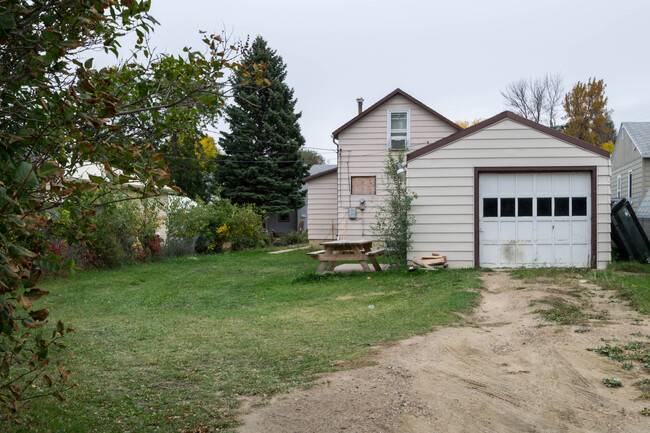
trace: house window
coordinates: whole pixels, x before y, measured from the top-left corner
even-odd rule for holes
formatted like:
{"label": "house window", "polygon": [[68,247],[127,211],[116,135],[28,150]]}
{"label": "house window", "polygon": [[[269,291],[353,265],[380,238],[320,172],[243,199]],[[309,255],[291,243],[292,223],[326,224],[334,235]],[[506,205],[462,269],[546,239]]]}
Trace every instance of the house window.
{"label": "house window", "polygon": [[376,176],[351,176],[351,194],[356,195],[376,195]]}
{"label": "house window", "polygon": [[621,175],[618,175],[617,180],[617,193],[616,197],[619,198],[621,198]]}
{"label": "house window", "polygon": [[287,212],[287,214],[279,214],[278,217],[278,222],[281,223],[286,223],[290,222],[290,216]]}
{"label": "house window", "polygon": [[388,110],[388,149],[394,151],[405,150],[409,148],[410,132],[410,110],[404,110],[396,111]]}
{"label": "house window", "polygon": [[633,173],[632,171],[628,171],[628,192],[627,196],[628,200],[631,200],[632,196],[632,189]]}

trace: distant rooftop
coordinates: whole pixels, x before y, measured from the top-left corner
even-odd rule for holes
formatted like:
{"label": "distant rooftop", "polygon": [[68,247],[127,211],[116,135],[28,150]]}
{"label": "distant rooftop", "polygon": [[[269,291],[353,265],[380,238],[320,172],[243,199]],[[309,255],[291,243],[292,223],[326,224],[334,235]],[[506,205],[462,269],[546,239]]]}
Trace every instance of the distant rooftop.
{"label": "distant rooftop", "polygon": [[318,164],[310,167],[309,172],[309,176],[311,176],[334,168],[337,166],[334,164]]}
{"label": "distant rooftop", "polygon": [[626,130],[643,158],[650,158],[650,122],[623,122],[620,127]]}
{"label": "distant rooftop", "polygon": [[649,190],[644,199],[639,206],[638,210],[637,210],[636,214],[638,218],[650,218],[650,192]]}

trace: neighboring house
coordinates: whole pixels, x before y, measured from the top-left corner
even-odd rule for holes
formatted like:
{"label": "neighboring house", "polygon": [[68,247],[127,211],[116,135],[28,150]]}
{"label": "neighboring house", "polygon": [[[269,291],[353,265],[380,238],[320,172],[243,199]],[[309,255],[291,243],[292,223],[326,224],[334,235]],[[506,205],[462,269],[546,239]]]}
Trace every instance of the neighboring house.
{"label": "neighboring house", "polygon": [[[376,211],[385,197],[383,170],[387,152],[407,151],[406,185],[418,195],[412,205],[411,214],[415,219],[412,247],[408,254],[411,259],[434,253],[446,255],[451,267],[504,267],[571,266],[604,268],[610,260],[610,165],[608,152],[511,113],[505,112],[464,130],[404,92],[397,89],[338,129],[333,134],[339,141],[338,170],[306,178],[311,192],[318,187],[321,193],[310,197],[310,242],[315,243],[324,239],[372,237]],[[329,232],[326,225],[315,227],[316,208],[322,208],[325,221],[331,222]]]}
{"label": "neighboring house", "polygon": [[[158,234],[163,242],[167,237],[167,228],[164,221],[167,212],[170,195],[175,197],[177,194],[174,190],[168,187],[163,187],[156,196],[144,200],[155,200],[158,205],[158,225],[156,229],[156,234]],[[105,170],[103,166],[95,163],[84,163],[74,168],[70,176],[72,178],[89,180],[89,176],[96,176],[105,178]],[[128,185],[142,190],[143,184],[139,182],[132,182],[123,185],[122,193],[127,197],[133,197],[134,193],[128,189]],[[139,198],[133,198],[139,200]]]}
{"label": "neighboring house", "polygon": [[[309,193],[307,184],[304,184],[301,190],[307,190],[307,193],[305,197],[305,205],[299,209],[286,214],[278,214],[272,215],[267,218],[267,230],[271,231],[272,230],[278,233],[288,233],[292,231],[305,231],[309,229],[308,224],[308,199]],[[311,165],[309,172],[310,177],[332,169],[336,167],[335,165],[321,164]]]}
{"label": "neighboring house", "polygon": [[612,198],[627,198],[645,229],[646,233],[650,236],[650,122],[623,122],[618,133],[611,159],[612,168],[611,185]]}
{"label": "neighboring house", "polygon": [[337,189],[337,167],[335,166],[329,169],[302,179],[308,187],[308,193],[307,200],[309,225],[308,236],[311,244],[314,246],[323,241],[337,239],[338,226],[337,211]]}

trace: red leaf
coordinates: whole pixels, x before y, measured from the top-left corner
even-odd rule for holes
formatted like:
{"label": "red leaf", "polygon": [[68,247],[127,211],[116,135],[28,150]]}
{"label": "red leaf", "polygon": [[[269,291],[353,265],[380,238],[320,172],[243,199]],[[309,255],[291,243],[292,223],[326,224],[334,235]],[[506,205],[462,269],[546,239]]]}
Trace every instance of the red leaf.
{"label": "red leaf", "polygon": [[19,295],[16,299],[22,306],[25,310],[27,310],[33,306],[33,302],[28,298],[24,297],[23,295]]}

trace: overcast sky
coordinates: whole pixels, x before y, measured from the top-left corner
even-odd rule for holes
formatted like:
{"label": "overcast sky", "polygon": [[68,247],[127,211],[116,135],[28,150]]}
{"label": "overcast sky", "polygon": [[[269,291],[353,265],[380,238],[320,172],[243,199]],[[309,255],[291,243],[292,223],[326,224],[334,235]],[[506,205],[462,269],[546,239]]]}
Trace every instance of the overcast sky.
{"label": "overcast sky", "polygon": [[356,98],[362,96],[367,107],[398,87],[453,121],[491,117],[505,109],[500,92],[510,81],[558,73],[564,77],[565,90],[569,90],[577,81],[585,82],[591,77],[603,79],[617,129],[622,121],[650,121],[650,2],[646,0],[561,0],[528,1],[524,0],[380,1],[363,0],[293,1],[229,0],[152,0],[151,14],[160,22],[151,41],[158,52],[181,53],[183,47],[203,48],[197,31],[220,32],[225,29],[235,40],[260,35],[284,58],[288,72],[287,82],[295,91],[298,110],[302,111],[301,127],[309,148],[315,148],[334,164],[335,155],[330,133],[356,115]]}

